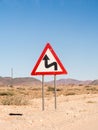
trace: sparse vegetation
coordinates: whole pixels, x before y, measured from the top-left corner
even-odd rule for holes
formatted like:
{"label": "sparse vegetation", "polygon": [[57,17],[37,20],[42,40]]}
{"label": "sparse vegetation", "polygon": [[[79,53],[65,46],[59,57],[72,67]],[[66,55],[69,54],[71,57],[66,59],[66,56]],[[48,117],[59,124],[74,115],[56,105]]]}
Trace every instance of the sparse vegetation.
{"label": "sparse vegetation", "polygon": [[[7,105],[24,105],[28,104],[29,101],[31,104],[32,99],[37,98],[41,98],[42,96],[42,90],[41,86],[36,86],[32,87],[32,86],[27,87],[23,86],[20,86],[16,87],[0,87],[0,104]],[[67,85],[65,86],[57,86],[56,91],[57,89],[57,96],[63,95],[66,96],[73,95],[88,94],[98,94],[98,86],[92,85],[84,85],[80,87],[79,85],[73,85],[75,86]],[[54,94],[55,89],[54,86],[44,86],[44,89],[45,97],[52,97]]]}
{"label": "sparse vegetation", "polygon": [[41,89],[39,88],[32,88],[31,90],[35,91],[39,91]]}
{"label": "sparse vegetation", "polygon": [[47,90],[47,91],[51,91],[54,92],[54,88],[49,86]]}
{"label": "sparse vegetation", "polygon": [[83,86],[83,84],[79,84],[79,86]]}
{"label": "sparse vegetation", "polygon": [[65,96],[74,95],[77,93],[73,92],[69,92],[65,94],[67,95]]}
{"label": "sparse vegetation", "polygon": [[22,97],[20,96],[13,96],[11,97],[7,97],[3,99],[1,103],[4,105],[27,105],[28,103],[29,102]]}
{"label": "sparse vegetation", "polygon": [[22,87],[18,87],[17,90],[24,90],[26,89]]}
{"label": "sparse vegetation", "polygon": [[11,91],[2,91],[4,92],[0,92],[0,96],[13,96],[15,94]]}
{"label": "sparse vegetation", "polygon": [[89,88],[93,86],[87,85],[86,84],[85,88]]}
{"label": "sparse vegetation", "polygon": [[96,103],[96,101],[92,101],[91,100],[87,101],[87,103]]}
{"label": "sparse vegetation", "polygon": [[90,87],[85,90],[94,91],[98,91],[98,89],[95,87]]}
{"label": "sparse vegetation", "polygon": [[[56,88],[52,87],[49,86],[47,90],[47,91],[51,91],[54,92],[56,90],[54,89]],[[56,91],[61,91],[62,89],[57,88]]]}

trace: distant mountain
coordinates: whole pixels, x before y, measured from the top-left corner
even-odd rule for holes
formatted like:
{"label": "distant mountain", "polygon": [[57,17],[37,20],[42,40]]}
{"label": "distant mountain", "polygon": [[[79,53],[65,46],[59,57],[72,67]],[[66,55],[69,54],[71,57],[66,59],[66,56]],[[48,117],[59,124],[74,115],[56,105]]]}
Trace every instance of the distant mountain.
{"label": "distant mountain", "polygon": [[10,84],[11,82],[11,78],[9,77],[0,77],[0,86],[6,86]]}
{"label": "distant mountain", "polygon": [[27,77],[23,77],[25,78],[14,78],[13,80],[13,84],[16,85],[23,85],[27,86],[34,85],[40,85],[41,83],[41,81],[35,78]]}
{"label": "distant mountain", "polygon": [[41,81],[35,78],[29,77],[15,78],[12,79],[11,77],[0,77],[0,86],[8,86],[12,85],[16,86],[20,85],[18,86],[24,86],[22,85],[27,86],[29,86],[32,85],[30,86],[35,85],[40,85],[41,83]]}
{"label": "distant mountain", "polygon": [[[17,86],[28,86],[41,85],[41,81],[35,78],[31,77],[25,77],[13,78],[13,79],[10,77],[0,77],[0,86],[8,86],[12,85]],[[56,84],[59,85],[90,85],[88,84],[93,85],[98,85],[98,80],[92,80],[94,81],[88,80],[83,81],[69,78],[67,79],[60,79],[56,81]],[[52,85],[54,84],[54,81],[48,81],[50,82],[45,82],[45,84]]]}
{"label": "distant mountain", "polygon": [[[61,79],[56,81],[56,84],[59,85],[80,85],[80,84],[84,85],[85,84],[86,85],[91,83],[93,81],[90,80],[82,81],[74,79],[73,79],[67,78],[69,79]],[[46,83],[50,84],[53,84],[55,82],[53,81],[49,82]]]}
{"label": "distant mountain", "polygon": [[98,85],[98,79],[93,81],[89,84],[94,85]]}

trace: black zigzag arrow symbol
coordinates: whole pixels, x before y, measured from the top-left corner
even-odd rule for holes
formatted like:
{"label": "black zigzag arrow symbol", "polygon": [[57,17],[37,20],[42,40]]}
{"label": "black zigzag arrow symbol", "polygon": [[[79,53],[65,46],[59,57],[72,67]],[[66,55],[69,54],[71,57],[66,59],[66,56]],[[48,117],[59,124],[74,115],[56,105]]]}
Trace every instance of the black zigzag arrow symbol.
{"label": "black zigzag arrow symbol", "polygon": [[43,59],[44,61],[45,68],[49,68],[53,66],[54,66],[54,70],[57,70],[58,68],[57,63],[55,62],[51,62],[53,63],[48,64],[48,60],[50,60],[48,56],[46,54]]}

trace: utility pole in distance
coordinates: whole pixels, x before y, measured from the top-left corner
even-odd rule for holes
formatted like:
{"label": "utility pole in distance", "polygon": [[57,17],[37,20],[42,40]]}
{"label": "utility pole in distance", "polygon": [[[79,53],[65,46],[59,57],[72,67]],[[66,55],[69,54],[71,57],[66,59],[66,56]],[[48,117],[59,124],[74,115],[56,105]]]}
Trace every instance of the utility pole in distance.
{"label": "utility pole in distance", "polygon": [[11,82],[10,86],[13,87],[13,68],[11,68]]}

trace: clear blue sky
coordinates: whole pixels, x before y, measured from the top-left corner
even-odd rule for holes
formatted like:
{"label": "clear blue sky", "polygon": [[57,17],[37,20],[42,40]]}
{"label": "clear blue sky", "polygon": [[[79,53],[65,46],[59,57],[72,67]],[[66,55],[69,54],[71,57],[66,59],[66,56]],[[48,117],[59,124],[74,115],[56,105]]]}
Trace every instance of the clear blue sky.
{"label": "clear blue sky", "polygon": [[[10,76],[10,71],[12,67],[14,71],[14,77],[26,77],[30,76],[30,74],[34,66],[44,47],[47,42],[50,42],[56,53],[60,59],[67,70],[69,75],[58,76],[58,78],[72,78],[81,80],[94,79],[98,79],[98,0],[0,0],[0,76]],[[34,78],[39,78],[38,76]]]}

